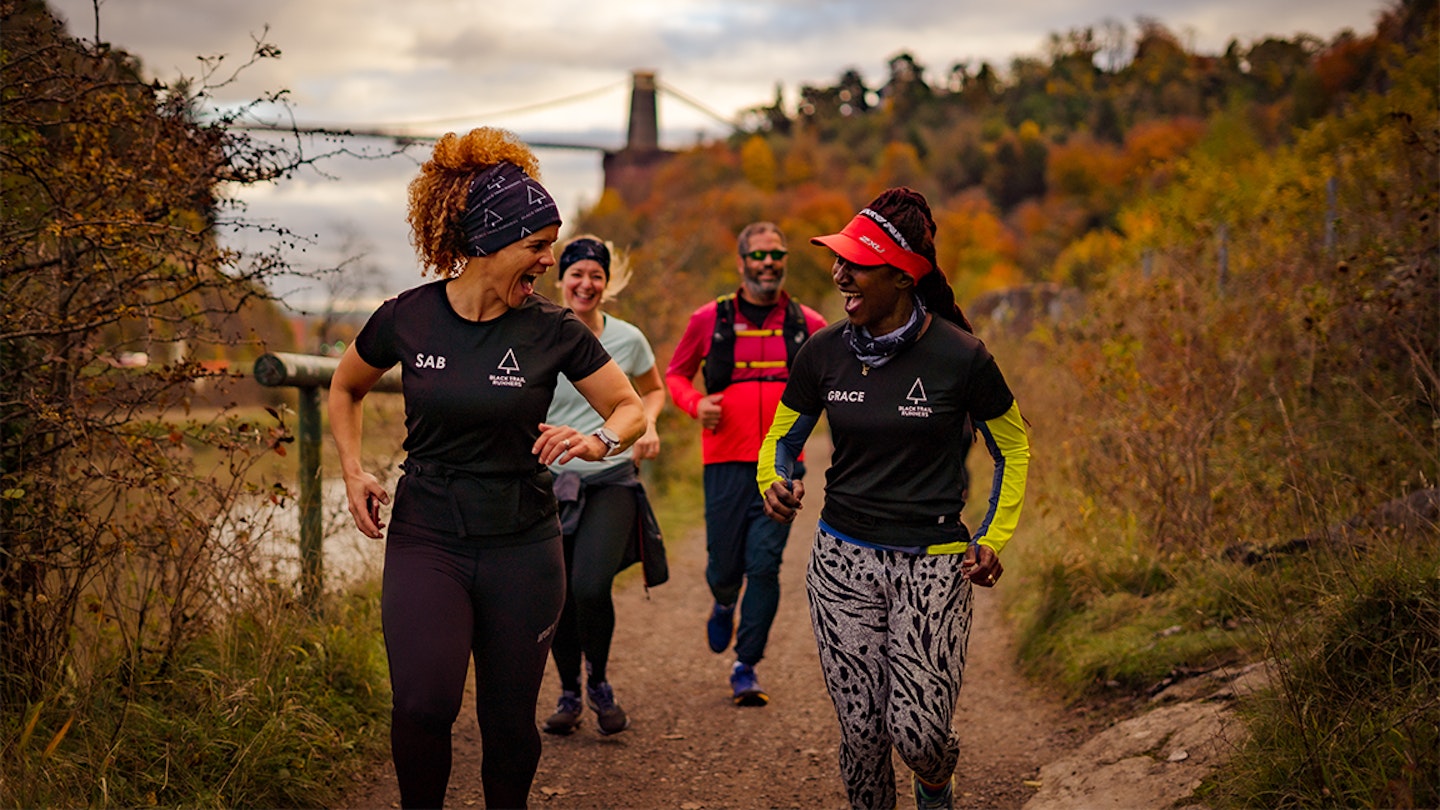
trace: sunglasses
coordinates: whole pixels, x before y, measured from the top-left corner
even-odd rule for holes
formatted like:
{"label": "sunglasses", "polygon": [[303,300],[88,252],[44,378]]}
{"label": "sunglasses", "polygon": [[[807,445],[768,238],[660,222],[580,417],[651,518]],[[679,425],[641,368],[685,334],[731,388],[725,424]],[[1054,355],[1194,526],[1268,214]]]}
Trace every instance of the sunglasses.
{"label": "sunglasses", "polygon": [[787,251],[782,249],[774,250],[754,250],[741,255],[753,261],[763,261],[767,256],[775,261],[782,261],[787,255]]}

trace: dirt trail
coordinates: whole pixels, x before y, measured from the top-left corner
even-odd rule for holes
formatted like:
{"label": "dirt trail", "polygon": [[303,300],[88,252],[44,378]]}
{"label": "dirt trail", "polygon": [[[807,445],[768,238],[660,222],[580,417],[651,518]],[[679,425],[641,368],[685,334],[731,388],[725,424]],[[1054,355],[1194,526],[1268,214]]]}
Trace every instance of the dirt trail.
{"label": "dirt trail", "polygon": [[[544,750],[531,793],[531,807],[709,810],[716,808],[838,808],[847,805],[837,766],[838,725],[822,682],[804,594],[804,571],[819,510],[828,441],[811,442],[810,500],[793,528],[782,569],[782,600],[766,657],[756,669],[773,701],[763,708],[741,708],[731,705],[727,677],[733,655],[710,653],[704,638],[704,621],[712,600],[704,581],[704,532],[667,539],[672,581],[646,592],[635,575],[625,577],[615,593],[618,624],[609,671],[618,698],[632,718],[632,729],[609,738],[597,735],[592,713],[571,737],[543,736]],[[969,808],[1019,808],[1034,795],[1040,767],[1078,746],[1082,737],[1078,721],[1034,690],[1014,671],[1012,637],[998,613],[998,595],[980,590],[968,670],[955,725],[963,735],[957,806]],[[455,759],[447,800],[447,807],[484,807],[479,778],[479,742],[470,693],[454,731]],[[359,808],[399,807],[392,768],[387,759],[369,783],[358,787],[346,805]],[[537,709],[537,719],[551,713],[558,692],[552,664]],[[901,808],[914,807],[908,792],[908,771],[897,761]]]}

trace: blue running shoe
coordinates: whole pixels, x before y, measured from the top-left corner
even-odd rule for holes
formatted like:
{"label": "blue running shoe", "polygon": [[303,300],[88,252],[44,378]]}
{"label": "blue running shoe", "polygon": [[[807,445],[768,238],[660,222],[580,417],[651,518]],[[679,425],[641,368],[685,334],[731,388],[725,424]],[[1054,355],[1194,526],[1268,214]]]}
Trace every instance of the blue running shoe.
{"label": "blue running shoe", "polygon": [[734,616],[736,605],[725,606],[715,603],[707,623],[707,632],[709,647],[714,653],[722,653],[728,648],[733,637],[734,627]]}
{"label": "blue running shoe", "polygon": [[559,735],[570,735],[580,724],[583,710],[579,692],[564,690],[560,696],[555,713],[545,720],[542,729],[545,733]]}
{"label": "blue running shoe", "polygon": [[586,686],[587,702],[597,714],[598,731],[602,735],[609,735],[619,733],[629,728],[630,722],[628,716],[615,700],[612,687],[607,681],[594,686]]}
{"label": "blue running shoe", "polygon": [[953,788],[954,780],[952,776],[942,788],[927,788],[923,782],[916,776],[912,774],[912,778],[916,810],[953,810],[954,806]]}
{"label": "blue running shoe", "polygon": [[734,665],[729,679],[732,689],[734,703],[738,706],[764,706],[768,704],[769,697],[759,685],[757,675],[752,667],[737,661]]}

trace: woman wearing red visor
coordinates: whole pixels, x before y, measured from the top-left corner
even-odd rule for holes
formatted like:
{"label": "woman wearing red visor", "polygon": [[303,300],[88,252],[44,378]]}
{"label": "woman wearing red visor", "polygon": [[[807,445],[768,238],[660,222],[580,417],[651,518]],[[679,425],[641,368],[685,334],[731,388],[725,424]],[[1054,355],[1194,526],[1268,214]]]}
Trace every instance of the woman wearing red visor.
{"label": "woman wearing red visor", "polygon": [[[852,807],[894,808],[897,793],[890,751],[895,748],[912,771],[917,808],[951,808],[959,739],[951,725],[961,685],[972,613],[972,586],[993,587],[1003,570],[997,555],[1015,531],[1023,499],[1029,452],[1024,420],[993,357],[972,333],[935,261],[933,216],[924,197],[908,187],[884,191],[839,233],[811,240],[834,251],[833,279],[845,301],[847,319],[816,332],[799,352],[773,424],[761,449],[758,482],[770,516],[790,522],[803,503],[804,485],[789,478],[793,461],[823,412],[829,421],[835,450],[826,477],[824,502],[807,572],[807,593],[824,676],[842,728],[840,766]],[[972,533],[960,520],[967,489],[966,457],[978,433],[996,463],[986,516]]]}

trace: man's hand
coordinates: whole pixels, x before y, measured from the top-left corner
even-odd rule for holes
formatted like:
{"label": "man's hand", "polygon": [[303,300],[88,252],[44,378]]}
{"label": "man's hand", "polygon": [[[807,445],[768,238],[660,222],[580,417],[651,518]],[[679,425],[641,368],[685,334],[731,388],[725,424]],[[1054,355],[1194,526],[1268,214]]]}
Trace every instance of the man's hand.
{"label": "man's hand", "polygon": [[972,542],[962,558],[961,569],[962,575],[971,581],[975,585],[983,587],[993,587],[1003,573],[1003,566],[995,552],[989,547]]}
{"label": "man's hand", "polygon": [[723,398],[723,393],[716,393],[704,397],[697,403],[696,415],[704,428],[713,430],[719,423],[722,411],[720,403]]}
{"label": "man's hand", "polygon": [[801,506],[804,495],[804,484],[798,480],[788,482],[782,481],[775,481],[765,493],[763,507],[766,515],[777,522],[788,523],[792,522]]}

